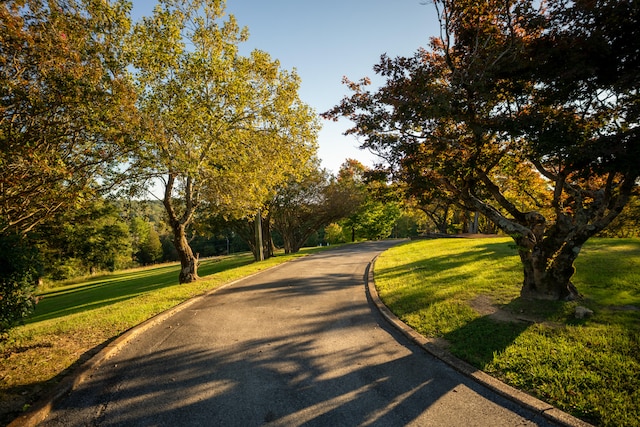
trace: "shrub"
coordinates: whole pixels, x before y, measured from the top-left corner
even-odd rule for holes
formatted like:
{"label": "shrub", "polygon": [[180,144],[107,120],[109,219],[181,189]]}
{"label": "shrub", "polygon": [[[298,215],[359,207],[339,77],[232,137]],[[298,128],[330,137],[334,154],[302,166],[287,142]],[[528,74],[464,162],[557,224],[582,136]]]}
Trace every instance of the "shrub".
{"label": "shrub", "polygon": [[345,239],[343,233],[343,228],[339,225],[335,223],[332,223],[325,228],[325,238],[328,243],[333,244],[344,243]]}
{"label": "shrub", "polygon": [[25,240],[15,235],[0,235],[0,337],[4,336],[5,332],[30,313],[35,308],[35,299],[34,294],[36,290],[41,270],[38,251],[27,244]]}

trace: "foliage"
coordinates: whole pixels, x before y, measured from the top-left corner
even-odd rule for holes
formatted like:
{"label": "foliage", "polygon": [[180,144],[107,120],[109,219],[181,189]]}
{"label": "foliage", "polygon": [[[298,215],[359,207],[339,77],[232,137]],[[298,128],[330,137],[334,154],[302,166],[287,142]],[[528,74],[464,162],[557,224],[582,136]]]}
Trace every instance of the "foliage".
{"label": "foliage", "polygon": [[146,240],[142,241],[140,244],[140,249],[137,255],[138,261],[143,265],[153,264],[160,261],[163,255],[162,246],[158,232],[155,229],[155,227],[151,226]]}
{"label": "foliage", "polygon": [[416,237],[428,231],[427,229],[428,225],[428,220],[424,212],[405,202],[403,203],[400,216],[396,222],[393,237],[407,238]]}
{"label": "foliage", "polygon": [[139,217],[134,217],[130,226],[131,230],[134,257],[140,264],[145,265],[154,264],[162,259],[163,253],[162,244],[158,233],[154,224]]}
{"label": "foliage", "polygon": [[344,222],[346,228],[352,229],[352,240],[362,238],[370,240],[374,240],[386,238],[390,236],[397,220],[400,216],[401,212],[398,203],[394,202],[384,202],[368,198],[360,207],[359,211]]}
{"label": "foliage", "polygon": [[343,229],[338,223],[332,223],[325,227],[324,231],[325,239],[329,244],[336,244],[343,243],[346,241],[343,234]]}
{"label": "foliage", "polygon": [[[131,149],[137,118],[134,89],[122,57],[122,41],[129,28],[128,14],[130,6],[124,1],[61,0],[54,2],[8,0],[0,3],[0,238],[5,246],[1,256],[10,255],[9,246],[15,250],[16,258],[7,260],[4,267],[2,299],[2,329],[30,309],[39,273],[27,236],[47,221],[78,207],[98,194],[109,192],[122,178],[122,165]],[[14,235],[20,235],[22,240],[16,241]]]}
{"label": "foliage", "polygon": [[269,208],[273,229],[282,235],[285,253],[293,253],[298,252],[308,239],[315,233],[331,223],[345,217],[355,210],[360,202],[359,195],[353,192],[353,187],[345,185],[344,181],[332,177],[324,170],[319,169],[315,163],[309,163],[299,178],[290,180],[286,185],[279,189]]}
{"label": "foliage", "polygon": [[342,165],[337,178],[343,187],[349,187],[358,200],[353,213],[342,221],[341,224],[345,230],[349,230],[351,234],[350,238],[352,242],[362,238],[367,239],[378,239],[388,237],[391,233],[396,221],[400,216],[400,209],[398,196],[390,186],[376,174],[354,159],[347,159]]}
{"label": "foliage", "polygon": [[131,239],[129,231],[129,227],[121,217],[117,207],[111,202],[101,200],[90,203],[86,203],[82,209],[68,213],[53,220],[48,221],[37,230],[41,249],[47,261],[45,273],[54,280],[66,279],[100,271],[112,271],[130,266],[132,262]]}
{"label": "foliage", "polygon": [[598,235],[602,237],[618,237],[622,238],[631,237],[640,237],[640,198],[637,194],[632,196],[629,203],[615,220],[604,230]]}
{"label": "foliage", "polygon": [[40,267],[38,251],[34,248],[29,246],[25,240],[19,236],[15,235],[10,236],[0,235],[0,342],[5,336],[6,331],[31,312],[35,307],[35,299],[34,295],[40,275]]}
{"label": "foliage", "polygon": [[240,29],[232,14],[224,21],[224,1],[194,1],[165,0],[154,9],[153,16],[144,18],[135,27],[129,43],[140,100],[139,104],[148,122],[148,131],[138,151],[136,167],[142,177],[161,178],[164,186],[163,200],[174,236],[174,244],[182,262],[181,281],[188,282],[197,278],[195,258],[186,238],[186,229],[191,226],[199,207],[215,215],[222,214],[238,218],[253,215],[272,194],[276,187],[294,173],[298,164],[304,164],[315,150],[317,122],[312,111],[298,99],[299,78],[295,73],[281,70],[279,62],[272,59],[267,53],[255,50],[245,57],[238,54],[238,45],[249,37],[246,29]]}
{"label": "foliage", "polygon": [[640,361],[638,349],[640,342],[640,298],[636,286],[640,278],[640,241],[636,239],[591,239],[585,246],[583,256],[576,261],[577,269],[575,280],[587,297],[579,303],[594,311],[594,316],[579,320],[575,316],[576,302],[526,302],[518,297],[518,284],[522,279],[522,272],[517,272],[518,256],[507,238],[477,239],[451,238],[419,241],[397,246],[379,256],[375,266],[376,285],[383,301],[397,316],[425,336],[445,339],[452,353],[511,385],[592,423],[605,426],[638,425],[640,410],[638,390]]}
{"label": "foliage", "polygon": [[419,50],[413,57],[392,59],[383,55],[375,71],[387,80],[384,86],[374,92],[367,91],[368,78],[357,82],[345,81],[354,94],[323,116],[335,119],[345,115],[355,123],[348,132],[364,137],[362,146],[382,153],[416,197],[456,204],[467,211],[480,213],[515,240],[525,273],[521,295],[534,298],[569,299],[580,297],[571,280],[574,272],[573,263],[585,242],[612,222],[627,203],[640,175],[640,148],[638,135],[637,82],[639,38],[630,38],[622,31],[637,31],[640,10],[629,2],[555,2],[548,9],[533,1],[461,1],[439,0],[434,2],[441,18],[441,37],[433,38],[428,49]]}
{"label": "foliage", "polygon": [[131,147],[133,129],[136,123],[135,93],[121,56],[121,43],[129,27],[128,13],[129,5],[124,1],[59,0],[49,5],[37,0],[17,1],[3,1],[0,8],[0,232],[12,231],[25,234],[46,219],[101,191],[108,191],[119,176],[118,169]]}

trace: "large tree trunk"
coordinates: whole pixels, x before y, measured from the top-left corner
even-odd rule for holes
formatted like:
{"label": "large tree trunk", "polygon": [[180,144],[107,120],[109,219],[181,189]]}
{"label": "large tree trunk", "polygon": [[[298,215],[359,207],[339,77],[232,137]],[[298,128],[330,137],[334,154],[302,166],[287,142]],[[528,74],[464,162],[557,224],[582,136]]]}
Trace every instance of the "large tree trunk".
{"label": "large tree trunk", "polygon": [[556,252],[552,252],[540,245],[535,246],[532,250],[518,249],[524,272],[524,278],[520,296],[529,299],[572,300],[581,297],[571,280],[575,270],[573,264],[580,250],[579,246],[573,246],[568,243]]}
{"label": "large tree trunk", "polygon": [[186,227],[190,224],[195,208],[193,188],[193,181],[190,177],[186,179],[185,192],[184,213],[180,216],[177,215],[173,202],[173,190],[176,178],[176,174],[169,174],[165,188],[165,193],[163,201],[174,235],[174,245],[181,261],[181,270],[179,276],[179,283],[189,283],[195,281],[199,278],[197,274],[197,258],[195,257],[186,237]]}
{"label": "large tree trunk", "polygon": [[588,236],[577,237],[575,230],[565,218],[559,218],[555,225],[547,230],[545,226],[546,220],[542,215],[533,212],[528,214],[528,223],[531,232],[527,235],[515,235],[514,239],[517,245],[520,258],[523,266],[524,278],[521,293],[521,297],[532,299],[571,300],[581,297],[571,280],[575,272],[574,262]]}
{"label": "large tree trunk", "polygon": [[496,210],[482,203],[476,203],[477,208],[499,228],[512,237],[516,244],[523,268],[524,278],[521,290],[521,296],[528,299],[573,300],[581,297],[571,280],[575,270],[573,264],[586,240],[599,229],[591,226],[577,227],[568,217],[558,216],[554,225],[548,228],[547,219],[538,212],[529,212],[521,215],[519,222],[505,217]]}
{"label": "large tree trunk", "polygon": [[191,248],[187,240],[184,226],[180,224],[172,224],[174,235],[174,244],[179,256],[181,264],[181,268],[179,276],[179,283],[189,283],[195,281],[199,278],[197,274],[197,267],[198,261]]}

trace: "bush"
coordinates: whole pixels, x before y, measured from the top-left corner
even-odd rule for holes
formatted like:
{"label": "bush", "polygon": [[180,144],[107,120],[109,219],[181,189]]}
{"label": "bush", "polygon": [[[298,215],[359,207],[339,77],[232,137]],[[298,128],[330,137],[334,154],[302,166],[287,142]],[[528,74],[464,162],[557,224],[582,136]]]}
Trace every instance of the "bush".
{"label": "bush", "polygon": [[39,254],[37,250],[29,245],[22,239],[16,236],[9,236],[1,235],[0,240],[0,338],[9,329],[35,309],[35,293],[40,275],[41,266],[39,260]]}
{"label": "bush", "polygon": [[325,227],[325,238],[327,242],[331,244],[335,244],[344,243],[346,240],[343,234],[343,228],[339,224],[333,223]]}
{"label": "bush", "polygon": [[48,260],[45,274],[46,278],[55,281],[60,281],[74,278],[90,274],[90,270],[81,259],[72,257],[67,258],[60,258],[53,261]]}

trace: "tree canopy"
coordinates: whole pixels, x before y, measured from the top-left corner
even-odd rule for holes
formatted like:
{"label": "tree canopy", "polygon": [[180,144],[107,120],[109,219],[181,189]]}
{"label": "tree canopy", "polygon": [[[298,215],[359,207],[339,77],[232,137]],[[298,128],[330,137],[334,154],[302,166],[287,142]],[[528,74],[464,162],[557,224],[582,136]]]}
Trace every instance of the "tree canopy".
{"label": "tree canopy", "polygon": [[399,198],[400,194],[396,192],[387,184],[385,175],[371,170],[355,159],[346,159],[339,171],[337,180],[341,188],[349,189],[349,193],[353,195],[350,203],[353,208],[346,218],[338,224],[350,232],[350,241],[355,242],[358,238],[373,239],[387,238],[391,233],[396,222],[400,216]]}
{"label": "tree canopy", "polygon": [[299,251],[311,235],[331,223],[351,214],[358,207],[362,200],[355,187],[342,180],[334,178],[325,170],[319,168],[316,162],[311,162],[302,169],[302,173],[298,178],[288,181],[277,193],[268,208],[273,227],[282,236],[285,253],[294,253]]}
{"label": "tree canopy", "polygon": [[0,3],[0,248],[0,332],[28,313],[34,306],[33,295],[41,273],[39,252],[25,236],[55,216],[74,208],[96,195],[108,193],[123,178],[121,165],[125,164],[133,144],[137,117],[134,89],[123,56],[122,42],[129,29],[129,5],[124,1],[59,0],[46,2],[34,0],[10,1]]}
{"label": "tree canopy", "polygon": [[52,215],[97,192],[108,191],[118,170],[115,166],[124,162],[134,140],[132,130],[136,122],[135,93],[122,56],[122,42],[129,28],[128,5],[125,1],[107,2],[64,0],[48,3],[27,0],[2,2],[0,9],[0,232],[25,233]]}
{"label": "tree canopy", "polygon": [[275,189],[315,152],[318,124],[314,112],[298,98],[299,78],[296,73],[282,70],[279,63],[264,52],[256,50],[245,56],[239,54],[237,46],[249,36],[247,30],[239,28],[233,15],[224,16],[224,1],[195,1],[164,0],[154,9],[153,16],[145,18],[135,27],[129,43],[138,87],[139,105],[147,122],[147,132],[137,154],[137,167],[140,177],[160,178],[164,186],[163,200],[183,267],[180,277],[181,282],[196,280],[195,259],[186,239],[185,229],[190,226],[198,209],[204,207],[213,214],[224,214],[234,218],[252,215],[272,196]]}
{"label": "tree canopy", "polygon": [[629,36],[625,31],[637,32],[639,11],[632,1],[609,2],[559,1],[544,9],[539,2],[525,0],[499,1],[435,0],[441,23],[441,35],[432,39],[428,49],[420,49],[413,57],[392,59],[384,55],[374,69],[387,81],[378,91],[368,91],[369,80],[344,81],[355,93],[323,116],[335,119],[345,115],[355,124],[348,132],[363,136],[363,146],[383,153],[397,173],[416,192],[423,188],[468,210],[480,212],[515,239],[524,269],[523,296],[550,298],[577,298],[578,292],[571,282],[573,263],[586,239],[607,227],[627,203],[640,175],[640,147],[638,119],[638,58],[640,38]]}

